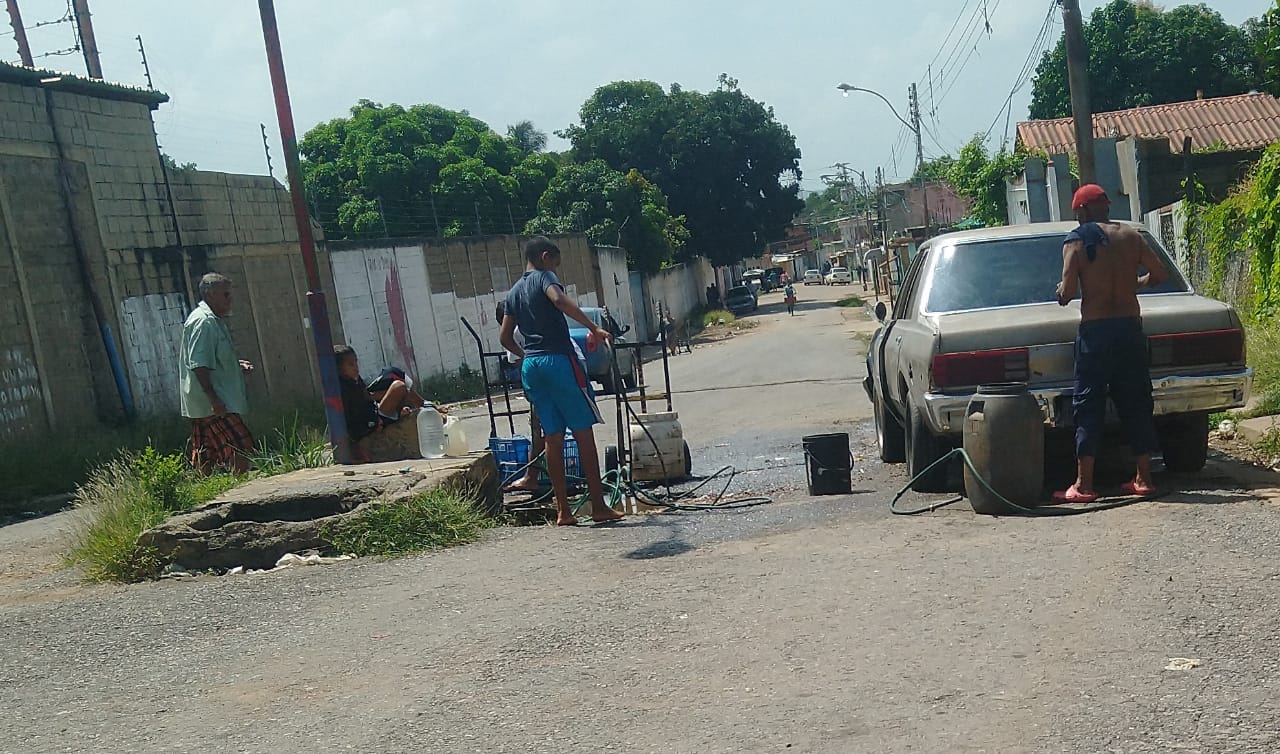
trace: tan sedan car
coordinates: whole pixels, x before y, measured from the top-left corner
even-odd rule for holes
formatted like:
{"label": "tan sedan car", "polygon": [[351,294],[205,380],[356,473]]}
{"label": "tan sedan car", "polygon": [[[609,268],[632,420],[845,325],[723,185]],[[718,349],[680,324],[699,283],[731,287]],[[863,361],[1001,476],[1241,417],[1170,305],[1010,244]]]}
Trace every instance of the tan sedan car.
{"label": "tan sedan car", "polygon": [[[864,384],[874,409],[880,457],[886,462],[905,462],[912,477],[959,444],[967,404],[980,383],[1026,382],[1042,407],[1048,429],[1070,427],[1075,338],[1080,316],[1078,300],[1063,308],[1056,303],[1055,286],[1061,278],[1063,240],[1075,223],[1043,223],[951,233],[929,240],[910,261],[893,312],[877,307],[881,325],[872,338]],[[1240,320],[1230,305],[1195,294],[1156,240],[1135,224],[1172,273],[1166,283],[1139,294],[1144,330],[1148,338],[1154,402],[1165,467],[1172,471],[1198,471],[1206,461],[1209,413],[1245,404],[1253,375],[1245,362],[1245,342]],[[944,491],[947,481],[946,468],[939,468],[915,483],[917,491]]]}

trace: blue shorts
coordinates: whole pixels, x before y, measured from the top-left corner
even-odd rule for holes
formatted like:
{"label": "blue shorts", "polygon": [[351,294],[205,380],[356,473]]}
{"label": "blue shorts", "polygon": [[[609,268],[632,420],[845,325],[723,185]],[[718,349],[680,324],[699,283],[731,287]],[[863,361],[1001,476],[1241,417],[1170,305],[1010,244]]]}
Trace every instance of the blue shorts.
{"label": "blue shorts", "polygon": [[526,396],[538,415],[545,436],[559,434],[567,430],[580,431],[602,422],[585,369],[576,358],[566,355],[525,356],[521,370],[522,382]]}

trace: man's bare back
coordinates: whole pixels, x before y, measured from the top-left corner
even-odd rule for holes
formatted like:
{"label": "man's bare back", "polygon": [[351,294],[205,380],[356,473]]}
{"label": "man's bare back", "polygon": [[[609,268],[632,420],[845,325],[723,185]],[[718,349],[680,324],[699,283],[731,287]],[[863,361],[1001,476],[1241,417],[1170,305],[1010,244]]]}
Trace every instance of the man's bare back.
{"label": "man's bare back", "polygon": [[[1064,306],[1075,298],[1078,286],[1081,297],[1082,321],[1116,318],[1135,318],[1141,315],[1136,291],[1147,285],[1157,285],[1168,277],[1167,270],[1139,232],[1129,226],[1108,221],[1101,221],[1096,224],[1106,234],[1106,242],[1097,244],[1094,259],[1089,260],[1084,241],[1076,239],[1065,242],[1063,250],[1064,260],[1063,279],[1059,286],[1059,303]],[[1139,267],[1147,269],[1147,273],[1139,277]]]}

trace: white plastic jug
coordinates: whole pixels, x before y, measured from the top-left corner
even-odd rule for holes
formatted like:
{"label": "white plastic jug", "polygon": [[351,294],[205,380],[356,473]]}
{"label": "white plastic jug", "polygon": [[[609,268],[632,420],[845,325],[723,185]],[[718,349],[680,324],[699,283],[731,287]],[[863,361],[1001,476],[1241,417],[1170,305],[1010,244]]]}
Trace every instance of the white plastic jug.
{"label": "white plastic jug", "polygon": [[445,454],[445,441],[444,422],[441,416],[431,403],[426,403],[417,415],[417,423],[419,450],[422,457],[429,459],[442,458]]}
{"label": "white plastic jug", "polygon": [[460,420],[452,416],[448,416],[445,420],[443,425],[445,448],[445,455],[452,457],[463,457],[469,453],[469,446]]}

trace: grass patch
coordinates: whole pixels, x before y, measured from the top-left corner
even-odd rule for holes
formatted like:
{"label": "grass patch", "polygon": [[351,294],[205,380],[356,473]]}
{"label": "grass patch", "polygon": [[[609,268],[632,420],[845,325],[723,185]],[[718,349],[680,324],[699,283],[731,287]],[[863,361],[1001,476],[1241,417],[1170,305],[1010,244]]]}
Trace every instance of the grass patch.
{"label": "grass patch", "polygon": [[711,327],[721,325],[725,326],[734,324],[737,319],[734,314],[726,310],[713,310],[702,313],[701,318],[702,328]]}
{"label": "grass patch", "polygon": [[238,484],[241,480],[226,473],[202,477],[195,473],[180,454],[164,454],[148,447],[139,455],[123,455],[94,469],[75,494],[75,505],[84,516],[73,533],[73,545],[66,558],[68,564],[81,566],[85,577],[92,581],[137,581],[156,576],[164,564],[155,552],[138,546],[137,539],[141,532],[159,524],[172,514],[186,510],[209,500]]}
{"label": "grass patch", "polygon": [[332,452],[325,429],[304,422],[296,413],[290,422],[275,428],[265,436],[258,439],[256,452],[252,459],[253,468],[260,476],[272,476],[303,469],[327,466],[333,463]]}
{"label": "grass patch", "polygon": [[497,525],[496,521],[480,513],[473,495],[463,490],[439,488],[402,502],[372,506],[327,532],[326,536],[340,553],[364,556],[396,556],[436,550],[477,541],[484,530]]}
{"label": "grass patch", "polygon": [[415,385],[415,390],[426,400],[444,404],[469,400],[484,396],[484,382],[481,374],[464,365],[457,370],[440,372],[424,379],[420,385]]}
{"label": "grass patch", "polygon": [[844,307],[856,307],[860,308],[865,306],[865,303],[863,299],[857,296],[848,296],[837,301],[835,306]]}

